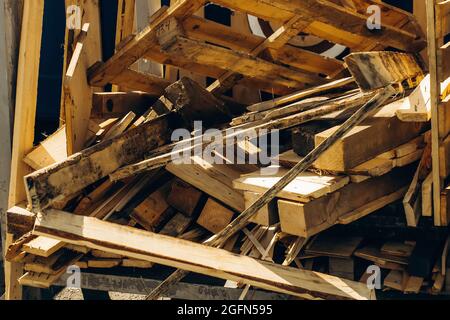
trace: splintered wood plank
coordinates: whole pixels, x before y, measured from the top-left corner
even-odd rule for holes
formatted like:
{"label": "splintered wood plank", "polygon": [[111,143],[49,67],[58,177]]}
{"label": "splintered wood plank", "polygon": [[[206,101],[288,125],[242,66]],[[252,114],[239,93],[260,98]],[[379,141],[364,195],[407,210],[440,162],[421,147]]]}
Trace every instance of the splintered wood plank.
{"label": "splintered wood plank", "polygon": [[111,173],[127,163],[132,163],[143,159],[144,155],[151,150],[167,143],[170,136],[169,123],[170,115],[159,118],[132,129],[113,139],[101,143],[91,148],[70,157],[65,161],[50,167],[31,174],[26,177],[27,185],[27,192],[29,201],[35,209],[44,208],[57,202],[61,201],[82,190],[86,187]]}
{"label": "splintered wood plank", "polygon": [[[406,191],[402,189],[410,183],[410,176],[413,171],[409,168],[397,169],[383,176],[369,179],[359,183],[352,183],[333,193],[306,203],[301,203],[284,200],[278,200],[278,207],[280,218],[282,231],[286,233],[303,237],[309,237],[319,232],[327,229],[338,223],[346,223],[354,221],[351,217],[355,213],[357,219],[361,218],[402,197]],[[396,197],[387,197],[394,193]],[[400,190],[400,194],[395,194]]]}
{"label": "splintered wood plank", "polygon": [[249,257],[237,255],[227,251],[169,237],[159,235],[132,228],[51,210],[37,220],[34,232],[39,235],[50,235],[64,241],[75,244],[83,244],[91,248],[124,255],[133,258],[170,266],[229,280],[235,281],[273,291],[280,292],[302,297],[308,296],[316,297],[348,299],[360,299],[365,300],[374,298],[374,292],[362,284],[318,273],[281,266],[263,261],[259,261]]}
{"label": "splintered wood plank", "polygon": [[[193,16],[186,19],[183,23],[184,30],[189,38],[202,41],[207,41],[214,44],[219,45],[235,50],[248,53],[253,51],[259,45],[264,42],[264,38],[250,33],[242,33],[240,29],[228,27],[219,23]],[[269,48],[272,44],[268,43],[270,55],[276,60],[288,65],[294,66],[301,70],[324,74],[331,76],[343,70],[343,63],[338,60],[324,57],[318,54],[292,46],[288,44],[280,48],[274,49]],[[235,15],[243,14],[236,12]]]}
{"label": "splintered wood plank", "polygon": [[63,125],[57,132],[50,136],[42,142],[32,151],[25,156],[24,161],[26,163],[35,170],[39,170],[64,160],[68,157],[66,143],[66,130]]}
{"label": "splintered wood plank", "polygon": [[[383,107],[373,116],[356,127],[348,134],[341,139],[319,158],[315,163],[315,167],[325,170],[342,172],[351,169],[387,151],[406,143],[420,135],[423,125],[419,123],[403,122],[398,119],[396,115],[396,111],[403,100],[399,100]],[[338,129],[338,125],[315,136],[316,147]]]}
{"label": "splintered wood plank", "polygon": [[132,218],[147,230],[152,231],[159,225],[164,218],[164,215],[169,208],[169,204],[167,202],[167,198],[170,191],[170,183],[167,183],[158,190],[154,192],[135,208],[134,207],[133,212],[131,215]]}
{"label": "splintered wood plank", "polygon": [[225,207],[216,201],[212,199],[208,199],[205,206],[202,211],[196,223],[213,233],[217,233],[221,231],[231,222],[234,215],[234,212]]}
{"label": "splintered wood plank", "polygon": [[409,54],[390,52],[385,51],[383,52],[375,52],[353,53],[346,57],[345,60],[349,70],[362,90],[371,90],[381,88],[394,83],[400,83],[405,80],[414,78],[423,75],[423,71],[421,67],[414,56]]}
{"label": "splintered wood plank", "polygon": [[27,243],[23,247],[24,251],[35,255],[44,257],[48,257],[60,249],[64,247],[64,243],[54,239],[46,237],[39,237]]}
{"label": "splintered wood plank", "polygon": [[[273,201],[261,209],[255,216],[250,219],[250,222],[265,226],[271,226],[279,222],[278,210],[277,205],[277,201],[273,199]],[[253,203],[259,199],[261,195],[260,193],[256,193],[249,191],[244,191],[245,207],[246,209],[250,207]]]}
{"label": "splintered wood plank", "polygon": [[178,57],[182,57],[196,63],[211,66],[217,66],[225,70],[229,70],[251,78],[254,78],[272,82],[281,86],[285,86],[289,88],[302,88],[306,85],[309,86],[325,82],[324,79],[311,73],[303,72],[268,62],[259,58],[255,58],[250,55],[220,47],[207,44],[180,36],[176,36],[163,50],[170,55],[171,61],[175,61]]}
{"label": "splintered wood plank", "polygon": [[[67,153],[71,155],[82,150],[87,138],[88,127],[92,104],[92,96],[94,92],[102,91],[101,89],[92,87],[88,84],[87,77],[87,71],[89,67],[98,61],[102,61],[100,10],[98,1],[90,0],[86,1],[78,0],[65,0],[66,8],[75,4],[81,10],[82,16],[82,23],[89,24],[89,28],[87,32],[83,30],[70,30],[66,27],[65,46],[66,50],[65,57],[63,75],[65,79],[62,89],[61,108],[63,110],[67,139]],[[76,47],[79,42],[80,37],[84,37],[82,44],[81,51],[78,52],[79,58],[76,64],[71,66],[70,62],[72,58],[76,58],[77,51]],[[71,77],[65,77],[68,72],[72,73]],[[73,52],[71,48],[76,48]]]}
{"label": "splintered wood plank", "polygon": [[432,172],[431,172],[422,183],[421,197],[422,201],[422,216],[431,217],[432,217],[433,213],[433,192],[432,188],[433,178]]}
{"label": "splintered wood plank", "polygon": [[[350,179],[348,177],[338,176],[321,176],[314,173],[307,172],[300,175],[296,178],[285,188],[278,195],[279,198],[287,199],[297,201],[307,202],[312,199],[316,199],[340,189],[349,183]],[[263,193],[269,189],[279,181],[286,174],[288,170],[281,168],[273,168],[275,172],[269,175],[266,174],[262,175],[260,171],[245,175],[233,182],[234,188],[242,190]]]}

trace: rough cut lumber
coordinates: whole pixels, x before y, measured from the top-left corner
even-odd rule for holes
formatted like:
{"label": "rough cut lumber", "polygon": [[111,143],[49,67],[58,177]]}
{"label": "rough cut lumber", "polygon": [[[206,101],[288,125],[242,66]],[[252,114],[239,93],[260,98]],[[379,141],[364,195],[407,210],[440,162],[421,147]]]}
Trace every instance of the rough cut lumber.
{"label": "rough cut lumber", "polygon": [[315,87],[311,88],[285,96],[277,98],[273,100],[263,102],[252,105],[247,108],[250,111],[258,111],[260,112],[265,111],[304,99],[312,96],[321,94],[325,94],[329,91],[340,88],[344,88],[354,83],[353,77],[338,80]]}
{"label": "rough cut lumber", "polygon": [[154,97],[146,93],[140,92],[104,92],[100,93],[94,93],[93,98],[93,105],[91,117],[100,119],[122,117],[131,111],[135,112],[138,115],[144,114],[152,104],[154,100]]}
{"label": "rough cut lumber", "polygon": [[176,36],[175,39],[170,39],[170,46],[164,46],[163,51],[170,55],[171,61],[176,61],[177,57],[182,57],[196,63],[208,66],[214,66],[219,67],[225,70],[229,70],[246,76],[250,78],[254,78],[290,88],[302,88],[306,85],[309,86],[325,82],[324,79],[316,75],[275,64],[259,58],[255,58],[249,55],[234,51],[224,48],[207,44],[180,36]]}
{"label": "rough cut lumber", "polygon": [[[26,199],[26,195],[23,183],[23,177],[30,172],[29,167],[22,161],[26,154],[33,148],[34,136],[34,128],[36,112],[39,71],[44,7],[44,0],[30,1],[24,1],[18,61],[16,89],[15,111],[11,160],[10,182],[8,202],[8,207],[12,207],[20,203]],[[5,262],[5,298],[8,300],[22,299],[22,289],[17,281],[24,271],[19,264]],[[8,246],[9,241],[13,240],[12,235],[7,235],[5,245]]]}
{"label": "rough cut lumber", "polygon": [[35,255],[44,257],[48,257],[50,256],[60,249],[64,247],[64,243],[51,238],[45,237],[39,237],[23,245],[23,250],[26,252]]}
{"label": "rough cut lumber", "polygon": [[234,215],[234,212],[225,207],[216,201],[210,198],[206,203],[196,223],[213,233],[217,233],[224,229],[232,220]]}
{"label": "rough cut lumber", "polygon": [[[420,135],[423,126],[419,123],[413,123],[403,122],[398,119],[395,113],[402,100],[400,100],[383,107],[374,115],[356,127],[348,134],[341,139],[324,154],[315,164],[316,167],[324,170],[335,171],[345,171],[353,168],[389,150],[406,143]],[[315,136],[316,146],[317,146],[338,129],[338,125]]]}
{"label": "rough cut lumber", "polygon": [[[138,277],[132,277],[108,275],[81,272],[81,287],[84,289],[99,290],[107,292],[119,292],[129,294],[147,295],[148,291],[158,286],[162,281]],[[177,285],[166,296],[174,299],[191,300],[238,300],[242,290],[233,288],[228,288],[221,286],[216,286],[193,284],[184,282]],[[268,291],[256,290],[250,290],[249,295],[255,300],[288,300],[291,296]],[[64,287],[67,285],[68,274],[64,274],[55,284],[55,286]]]}
{"label": "rough cut lumber", "polygon": [[54,165],[36,172],[25,177],[27,188],[28,199],[35,210],[39,210],[49,206],[58,201],[61,201],[82,190],[86,187],[106,176],[125,164],[141,160],[147,152],[168,142],[170,132],[169,127],[170,115],[156,119],[136,128],[130,130],[114,139],[103,142],[91,148],[70,157],[65,161]]}
{"label": "rough cut lumber", "polygon": [[[87,79],[87,71],[90,66],[96,62],[102,60],[101,35],[100,7],[98,2],[93,0],[84,1],[76,0],[65,0],[66,8],[72,5],[77,5],[80,9],[82,13],[83,24],[89,24],[89,30],[87,34],[82,30],[71,30],[66,27],[65,40],[65,49],[63,75],[64,82],[62,87],[61,110],[66,125],[67,143],[67,153],[71,155],[82,150],[87,139],[88,127],[92,104],[92,96],[94,92],[103,91],[98,88],[94,88],[89,85]],[[70,71],[70,62],[77,53],[76,48],[72,53],[72,48],[80,47],[76,44],[82,43],[82,51],[75,69]],[[72,71],[72,77],[66,77],[67,73]]]}
{"label": "rough cut lumber", "polygon": [[135,208],[134,209],[131,215],[132,218],[147,230],[152,231],[159,225],[164,218],[165,214],[169,208],[169,205],[166,200],[168,195],[170,191],[170,183],[168,183],[162,187],[154,192]]}
{"label": "rough cut lumber", "polygon": [[184,214],[190,216],[192,216],[202,196],[202,192],[198,190],[186,183],[176,178],[172,183],[170,193],[167,199],[167,203]]}
{"label": "rough cut lumber", "polygon": [[180,179],[193,186],[237,211],[243,211],[245,208],[244,200],[242,192],[233,188],[233,180],[238,179],[243,172],[239,170],[239,166],[230,165],[210,164],[204,160],[194,156],[193,160],[193,164],[180,165],[170,164],[166,167],[167,171],[168,171]]}
{"label": "rough cut lumber", "polygon": [[165,225],[158,234],[165,235],[175,237],[177,237],[181,235],[190,227],[193,222],[193,218],[192,217],[188,217],[181,213],[176,213]]}
{"label": "rough cut lumber", "polygon": [[339,235],[325,234],[320,234],[313,240],[308,244],[305,250],[305,253],[320,256],[325,256],[341,258],[350,258],[354,252],[359,246],[363,240],[363,238],[359,237]]}
{"label": "rough cut lumber", "polygon": [[[278,201],[274,200],[265,206],[253,217],[249,220],[250,222],[265,226],[270,226],[274,225],[279,222],[278,210],[277,206],[277,202]],[[260,193],[256,193],[249,191],[244,191],[245,208],[247,209],[260,197]]]}
{"label": "rough cut lumber", "polygon": [[[260,132],[265,129],[276,129],[281,130],[293,127],[320,118],[325,115],[328,115],[334,112],[346,110],[357,107],[367,103],[373,98],[375,93],[368,94],[359,94],[353,95],[341,101],[336,101],[328,103],[306,111],[269,121],[262,120],[249,123],[245,125],[229,128],[235,130],[231,135],[227,130],[221,131],[224,137],[223,141],[244,135],[248,135]],[[200,146],[195,141],[201,137],[196,137],[188,140],[183,140],[155,151],[145,160],[138,163],[123,167],[110,175],[110,180],[119,180],[140,173],[165,166],[171,163],[173,158],[180,157],[181,150],[188,152]],[[202,151],[206,148],[207,143],[201,143]],[[209,142],[209,139],[202,139],[205,141]]]}
{"label": "rough cut lumber", "polygon": [[400,83],[407,79],[411,79],[423,75],[423,71],[414,56],[407,54],[384,51],[380,52],[353,53],[347,56],[345,60],[349,70],[362,90],[372,90],[384,87],[390,84]]}
{"label": "rough cut lumber", "polygon": [[34,232],[39,235],[48,235],[69,243],[87,246],[91,248],[119,254],[133,258],[185,269],[191,271],[225,279],[236,281],[269,290],[290,294],[301,297],[308,295],[315,297],[331,297],[345,299],[374,299],[374,292],[362,284],[308,271],[288,268],[243,256],[239,256],[220,249],[213,248],[185,241],[96,220],[91,218],[82,217],[53,210],[50,210],[37,219]]}
{"label": "rough cut lumber", "polygon": [[[306,172],[297,177],[285,188],[277,195],[279,198],[291,200],[295,201],[308,202],[313,199],[319,198],[325,195],[336,191],[347,185],[350,181],[349,177],[339,176],[322,176],[314,173]],[[262,193],[268,190],[284,177],[288,170],[281,168],[273,167],[274,173],[269,175],[267,174],[262,175],[259,170],[253,173],[245,175],[233,182],[234,188],[241,190]]]}
{"label": "rough cut lumber", "polygon": [[66,143],[66,130],[64,125],[56,132],[40,143],[41,144],[28,154],[27,154],[23,161],[28,164],[32,168],[35,170],[39,170],[64,160],[68,157]]}
{"label": "rough cut lumber", "polygon": [[[383,176],[369,179],[360,183],[352,183],[335,192],[323,197],[311,201],[307,203],[301,203],[284,200],[278,200],[278,209],[280,217],[282,231],[286,233],[303,237],[309,237],[331,227],[335,224],[340,222],[340,219],[356,212],[361,208],[364,208],[364,215],[369,214],[388,204],[380,199],[394,193],[408,185],[410,182],[411,168],[405,169],[397,169]],[[392,202],[403,196],[400,194],[396,199],[390,200]]]}

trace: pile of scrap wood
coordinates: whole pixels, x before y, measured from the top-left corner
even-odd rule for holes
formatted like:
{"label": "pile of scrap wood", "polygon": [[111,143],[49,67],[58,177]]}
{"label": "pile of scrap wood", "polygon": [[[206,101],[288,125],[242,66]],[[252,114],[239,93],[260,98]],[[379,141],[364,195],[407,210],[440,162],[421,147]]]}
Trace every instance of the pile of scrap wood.
{"label": "pile of scrap wood", "polygon": [[[432,215],[431,143],[426,94],[429,78],[421,61],[411,54],[383,51],[387,46],[418,53],[426,44],[413,16],[385,4],[389,20],[381,33],[370,33],[357,26],[366,17],[359,12],[368,1],[351,1],[358,5],[352,9],[332,1],[212,1],[228,8],[283,23],[279,30],[266,39],[255,35],[244,35],[233,29],[193,14],[204,6],[204,0],[181,1],[152,15],[149,26],[133,37],[122,28],[115,56],[90,68],[84,94],[91,95],[92,107],[87,120],[75,112],[78,98],[81,51],[93,28],[87,22],[76,38],[77,47],[68,58],[63,107],[73,113],[70,120],[22,159],[34,171],[24,177],[27,201],[8,210],[8,233],[14,236],[5,255],[8,261],[23,265],[25,272],[18,280],[20,284],[44,288],[52,286],[74,265],[84,269],[132,268],[145,270],[159,265],[180,268],[151,295],[154,299],[184,277],[187,271],[232,281],[237,289],[245,287],[240,298],[245,299],[250,286],[302,298],[374,299],[374,289],[391,289],[405,293],[444,292],[448,243],[446,231],[424,227]],[[302,30],[349,47],[353,51],[344,62],[300,49],[288,42]],[[226,92],[237,85],[278,94],[278,98],[251,104],[229,97]],[[175,81],[142,72],[141,58],[195,74]],[[123,91],[95,92],[93,88],[110,84]],[[207,88],[198,75],[218,79]],[[279,139],[268,142],[271,132],[277,132]],[[129,18],[124,6],[122,25]],[[373,287],[367,285],[369,278],[375,279]]]}

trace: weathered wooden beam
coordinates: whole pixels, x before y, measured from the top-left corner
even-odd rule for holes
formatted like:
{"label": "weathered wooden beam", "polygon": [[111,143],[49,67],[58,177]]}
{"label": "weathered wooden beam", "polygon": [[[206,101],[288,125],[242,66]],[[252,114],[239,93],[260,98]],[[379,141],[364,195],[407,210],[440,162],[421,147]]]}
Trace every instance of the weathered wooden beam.
{"label": "weathered wooden beam", "polygon": [[111,173],[126,164],[142,160],[149,151],[169,142],[171,132],[170,128],[172,115],[168,115],[156,119],[131,130],[113,139],[101,143],[91,148],[70,157],[65,161],[33,173],[25,177],[28,199],[34,210],[39,211],[82,190],[86,187]]}
{"label": "weathered wooden beam", "polygon": [[[285,22],[292,18],[295,15],[300,16],[303,20],[312,24],[304,31],[319,36],[324,36],[325,25],[334,29],[334,32],[327,32],[328,40],[338,43],[355,47],[355,42],[350,41],[346,42],[346,38],[357,37],[358,40],[375,42],[383,45],[391,46],[408,51],[418,51],[425,47],[425,41],[416,34],[409,33],[393,26],[382,24],[381,29],[376,32],[367,28],[367,16],[341,6],[331,1],[307,0],[305,1],[273,0],[251,1],[225,0],[215,0],[214,3],[240,11],[246,12],[269,21],[274,20]],[[347,34],[351,35],[348,37],[344,36]]]}
{"label": "weathered wooden beam", "polygon": [[323,274],[285,267],[244,256],[239,256],[224,250],[213,248],[190,242],[101,221],[91,218],[82,217],[50,209],[36,220],[35,228],[33,232],[38,235],[50,236],[68,243],[77,244],[104,251],[142,260],[184,269],[228,280],[236,281],[269,290],[301,297],[313,297],[366,300],[375,298],[373,290],[368,289],[366,285],[341,279]]}
{"label": "weathered wooden beam", "polygon": [[[86,273],[82,272],[81,277],[81,285],[82,289],[96,290],[110,292],[118,292],[132,294],[146,295],[148,291],[157,287],[161,282],[161,280],[130,276],[119,276],[104,274]],[[173,288],[167,295],[168,298],[187,300],[238,300],[243,290],[214,285],[207,285],[183,282]],[[287,300],[291,297],[288,295],[258,290],[250,290],[249,295],[254,300]],[[69,275],[63,275],[53,286],[66,287]]]}
{"label": "weathered wooden beam", "polygon": [[423,75],[424,71],[413,55],[393,52],[382,51],[376,52],[353,53],[349,55],[344,59],[351,73],[362,90],[368,91],[384,87],[391,84],[400,83],[405,80],[412,79]]}

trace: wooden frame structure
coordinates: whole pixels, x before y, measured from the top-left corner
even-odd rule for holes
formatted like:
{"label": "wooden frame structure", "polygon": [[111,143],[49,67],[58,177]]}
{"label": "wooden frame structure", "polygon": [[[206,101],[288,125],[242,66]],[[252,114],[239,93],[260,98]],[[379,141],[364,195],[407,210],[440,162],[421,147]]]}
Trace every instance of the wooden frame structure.
{"label": "wooden frame structure", "polygon": [[[104,63],[94,65],[89,72],[89,84],[98,87],[111,83],[130,89],[143,89],[142,84],[155,95],[159,95],[168,82],[162,78],[141,74],[129,67],[143,57],[154,61],[218,79],[209,89],[214,92],[220,93],[238,83],[244,86],[250,84],[266,91],[277,93],[287,93],[309,84],[317,84],[328,80],[318,75],[326,75],[330,80],[343,70],[342,63],[291,46],[288,41],[302,30],[330,40],[343,43],[353,50],[383,49],[386,44],[406,50],[424,46],[423,38],[407,14],[384,4],[384,10],[389,10],[389,24],[378,34],[370,34],[359,28],[352,28],[350,22],[366,20],[364,14],[336,4],[332,1],[305,1],[319,12],[325,12],[314,21],[306,19],[307,23],[300,22],[306,17],[299,15],[302,4],[293,4],[288,0],[264,1],[247,1],[217,0],[213,2],[238,11],[253,14],[262,18],[274,18],[282,25],[268,40],[257,36],[243,35],[229,28],[193,15],[205,2],[198,0],[180,0],[169,8],[163,8],[146,29],[132,37],[123,37],[116,55]],[[23,112],[24,116],[16,119],[15,130],[20,130],[26,125],[34,124],[35,101],[27,101],[27,109],[23,99],[33,99],[32,91],[37,89],[36,73],[39,69],[40,34],[36,30],[42,21],[42,15],[35,12],[41,12],[44,0],[25,0],[25,14],[30,15],[30,6],[38,6],[24,27],[22,34],[22,50],[33,51],[33,63],[19,79],[16,112]],[[32,147],[31,130],[23,130],[19,135],[15,134],[11,188],[9,208],[25,200],[22,177],[28,168],[21,160]],[[63,96],[63,114],[72,131],[66,131],[73,137],[84,130],[71,125],[83,121],[77,110],[90,111],[89,94],[78,101],[67,99],[78,89],[68,87],[66,82],[64,90],[70,94]],[[14,282],[22,267],[11,265],[8,274],[9,284],[7,298],[21,299],[20,287]],[[235,66],[223,65],[235,72],[229,73],[211,66],[226,62],[218,59],[224,54],[237,62]],[[84,77],[90,62],[82,61],[84,68],[79,69],[80,77]],[[338,26],[330,18],[341,14],[343,24]],[[67,43],[76,44],[76,35],[67,35]],[[207,55],[199,55],[203,49],[213,53],[214,59],[209,59]],[[70,153],[76,152],[81,146],[73,143],[69,147]],[[187,60],[174,59],[178,51],[184,53]],[[270,78],[279,71],[289,79]],[[197,38],[208,39],[212,44],[200,43]],[[321,6],[326,6],[333,14],[326,13]],[[408,39],[408,47],[402,45],[404,39]],[[253,66],[258,66],[258,74],[254,74]],[[154,45],[161,50],[149,49]],[[296,61],[293,56],[302,57]],[[71,59],[67,55],[66,64]],[[24,79],[31,80],[25,84]],[[65,3],[79,2],[74,0]],[[355,0],[357,4],[363,3]]]}
{"label": "wooden frame structure", "polygon": [[450,116],[450,100],[446,92],[442,92],[441,83],[450,77],[450,43],[444,43],[444,38],[449,31],[450,17],[450,1],[446,1],[426,0],[427,12],[428,46],[429,65],[431,81],[432,146],[433,176],[433,193],[434,215],[434,222],[436,226],[447,226],[450,222],[450,190],[445,187],[446,180],[450,173],[450,121],[448,120]]}
{"label": "wooden frame structure", "polygon": [[[343,66],[341,62],[290,45],[288,41],[303,31],[346,46],[357,51],[379,49],[391,46],[408,51],[424,47],[425,43],[420,30],[407,13],[376,1],[387,13],[382,28],[379,32],[369,33],[366,27],[367,15],[365,11],[350,9],[330,1],[320,1],[311,0],[294,3],[286,0],[266,1],[245,1],[217,0],[212,2],[234,10],[281,23],[281,27],[272,35],[266,39],[256,36],[243,35],[228,27],[192,15],[205,5],[204,0],[179,0],[169,8],[162,8],[155,16],[148,27],[134,37],[123,42],[115,55],[103,64],[96,64],[89,72],[90,85],[103,86],[109,83],[131,86],[138,81],[157,84],[161,83],[162,79],[132,72],[130,66],[143,57],[154,61],[218,79],[209,89],[214,93],[221,93],[233,87],[236,83],[249,84],[264,91],[278,93],[286,93],[300,88],[325,82],[341,73]],[[207,38],[208,44],[198,41]],[[356,1],[361,7],[362,1]],[[226,73],[224,69],[232,70]]]}

